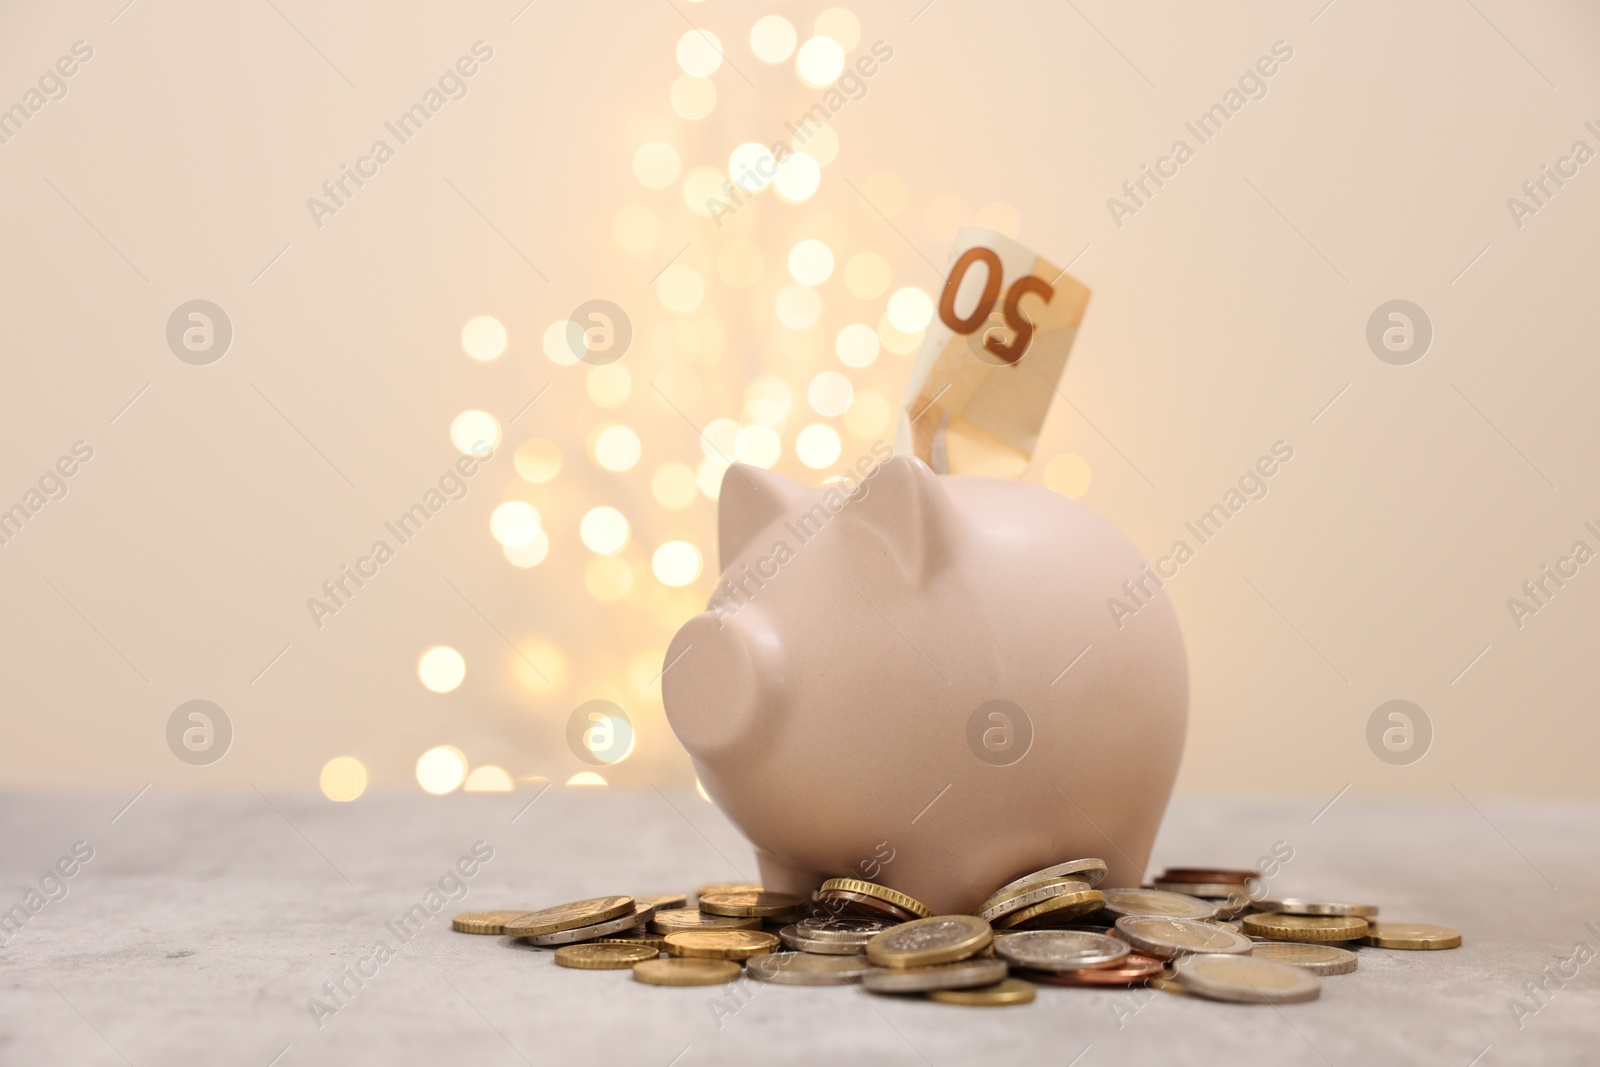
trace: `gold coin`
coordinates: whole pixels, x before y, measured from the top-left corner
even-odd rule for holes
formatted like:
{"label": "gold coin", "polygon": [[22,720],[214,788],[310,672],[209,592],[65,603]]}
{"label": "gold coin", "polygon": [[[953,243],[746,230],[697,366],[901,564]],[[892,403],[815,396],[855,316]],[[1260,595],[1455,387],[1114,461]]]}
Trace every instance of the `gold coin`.
{"label": "gold coin", "polygon": [[1061,925],[1100,909],[1107,899],[1101,891],[1093,889],[1084,889],[1066,892],[1004,916],[996,920],[996,925],[1004,929],[1036,928]]}
{"label": "gold coin", "polygon": [[775,951],[780,942],[778,936],[758,930],[712,929],[680,931],[669,934],[665,937],[664,950],[671,956],[741,960]]}
{"label": "gold coin", "polygon": [[633,911],[635,903],[633,897],[620,895],[586,899],[526,913],[505,924],[504,933],[513,937],[548,934],[598,924],[620,917]]}
{"label": "gold coin", "polygon": [[597,942],[564,946],[555,951],[555,963],[560,966],[578,969],[604,970],[611,969],[628,969],[637,963],[656,958],[658,954],[653,947],[641,943],[627,944],[616,942]]}
{"label": "gold coin", "polygon": [[698,887],[695,894],[697,899],[710,895],[733,892],[763,892],[763,887],[759,884],[726,882],[727,883],[712,883]]}
{"label": "gold coin", "polygon": [[652,946],[657,952],[663,951],[665,934],[644,931],[641,927],[625,933],[597,939],[595,943],[639,944]]}
{"label": "gold coin", "polygon": [[1383,921],[1370,923],[1368,932],[1363,940],[1365,944],[1379,948],[1417,950],[1435,950],[1459,947],[1462,943],[1462,934],[1450,928],[1431,924]]}
{"label": "gold coin", "polygon": [[642,895],[634,896],[637,902],[652,906],[658,909],[669,909],[685,907],[687,898],[685,893],[672,894]]}
{"label": "gold coin", "polygon": [[1344,974],[1356,971],[1358,964],[1358,958],[1355,952],[1329,944],[1275,941],[1256,942],[1250,953],[1251,958],[1297,966],[1319,976]]}
{"label": "gold coin", "polygon": [[1107,872],[1107,866],[1103,860],[1096,858],[1087,858],[1058,864],[1023,876],[1005,884],[994,892],[979,906],[978,911],[986,910],[1001,899],[1019,891],[1025,891],[1061,877],[1073,877],[1086,881],[1091,888],[1099,884]]}
{"label": "gold coin", "polygon": [[952,915],[928,917],[902,924],[876,934],[866,945],[866,954],[871,961],[880,966],[896,968],[924,967],[953,962],[971,957],[991,944],[994,932],[987,922],[975,916]]}
{"label": "gold coin", "polygon": [[1088,881],[1080,876],[1064,876],[1059,878],[1047,879],[1021,888],[1004,895],[997,894],[989,898],[974,913],[991,922],[1005,915],[1062,894],[1090,888]]}
{"label": "gold coin", "polygon": [[993,985],[967,989],[936,990],[927,994],[929,999],[943,1003],[970,1006],[1000,1006],[1031,1003],[1036,997],[1036,987],[1025,981],[1014,978],[1007,978]]}
{"label": "gold coin", "polygon": [[832,878],[822,884],[821,890],[835,890],[868,896],[885,902],[909,912],[918,917],[925,918],[933,914],[932,909],[909,895],[875,883],[851,878]]}
{"label": "gold coin", "polygon": [[761,891],[739,891],[703,895],[699,897],[699,910],[708,914],[729,917],[766,917],[795,915],[807,904],[804,898],[790,894]]}
{"label": "gold coin", "polygon": [[506,923],[528,914],[526,908],[514,910],[499,910],[465,913],[455,916],[452,921],[452,928],[458,932],[483,935],[502,935]]}
{"label": "gold coin", "polygon": [[1276,913],[1255,913],[1243,917],[1243,929],[1246,934],[1281,940],[1314,942],[1347,941],[1361,938],[1369,932],[1366,919],[1353,916],[1305,916]]}
{"label": "gold coin", "polygon": [[657,958],[636,963],[632,968],[634,981],[659,986],[702,986],[728,983],[740,977],[743,969],[739,963],[729,960],[713,959]]}
{"label": "gold coin", "polygon": [[758,917],[725,917],[704,914],[695,908],[682,908],[656,912],[650,922],[650,930],[663,934],[692,929],[760,929],[762,920]]}
{"label": "gold coin", "polygon": [[1191,991],[1172,978],[1164,975],[1157,975],[1148,979],[1145,984],[1149,987],[1165,992],[1183,995],[1191,995]]}

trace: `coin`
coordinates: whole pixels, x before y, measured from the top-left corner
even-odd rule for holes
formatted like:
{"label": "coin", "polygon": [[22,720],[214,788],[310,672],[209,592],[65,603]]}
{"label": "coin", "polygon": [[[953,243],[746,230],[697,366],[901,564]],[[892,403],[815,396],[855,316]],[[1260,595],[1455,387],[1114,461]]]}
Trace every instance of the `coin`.
{"label": "coin", "polygon": [[1070,892],[1080,892],[1089,888],[1087,881],[1077,876],[1054,879],[1001,896],[991,898],[992,902],[980,908],[976,914],[987,921],[991,921],[1048,899]]}
{"label": "coin", "polygon": [[713,929],[679,931],[666,935],[664,949],[671,956],[741,960],[773,951],[779,945],[779,938],[772,934],[756,930],[736,930]]}
{"label": "coin", "polygon": [[1376,947],[1392,949],[1423,950],[1445,949],[1459,947],[1462,942],[1462,934],[1448,927],[1419,923],[1385,921],[1371,924],[1363,943]]}
{"label": "coin", "polygon": [[698,887],[695,894],[696,899],[709,895],[732,892],[762,892],[763,888],[760,884],[746,883],[724,882],[726,883],[712,883]]}
{"label": "coin", "polygon": [[897,923],[911,921],[921,916],[907,910],[896,906],[876,897],[842,890],[825,890],[818,893],[818,901],[824,904],[838,903],[844,911],[892,921]]}
{"label": "coin", "polygon": [[762,921],[756,917],[727,917],[707,915],[694,908],[681,908],[658,911],[650,922],[650,930],[664,934],[690,929],[759,929]]}
{"label": "coin", "polygon": [[1249,938],[1222,927],[1205,922],[1161,916],[1123,916],[1116,924],[1117,934],[1142,953],[1166,959],[1189,953],[1214,953],[1247,954],[1255,944]]}
{"label": "coin", "polygon": [[776,984],[815,986],[848,984],[874,968],[862,955],[846,956],[809,955],[801,952],[781,952],[756,957],[748,963],[747,972],[751,978]]}
{"label": "coin", "polygon": [[848,956],[865,954],[866,941],[845,942],[816,940],[805,936],[795,924],[780,928],[779,936],[790,949],[809,954]]}
{"label": "coin", "polygon": [[879,900],[901,909],[912,913],[914,917],[928,917],[932,915],[932,910],[911,896],[875,883],[851,878],[833,878],[822,883],[821,890],[826,891],[835,891],[859,894]]}
{"label": "coin", "polygon": [[1359,917],[1313,916],[1287,915],[1279,913],[1255,913],[1242,917],[1244,933],[1280,940],[1319,942],[1356,940],[1368,933],[1368,921]]}
{"label": "coin", "polygon": [[942,1003],[969,1006],[1002,1006],[1031,1003],[1036,997],[1036,988],[1028,982],[1013,978],[1007,978],[993,985],[962,989],[944,989],[931,991],[928,995],[929,999]]}
{"label": "coin", "polygon": [[1374,905],[1318,901],[1301,898],[1275,898],[1256,901],[1253,906],[1256,911],[1305,916],[1357,916],[1370,919],[1378,916],[1378,907]]}
{"label": "coin", "polygon": [[1317,976],[1302,968],[1249,956],[1198,954],[1181,959],[1176,966],[1176,981],[1191,992],[1211,999],[1237,1002],[1277,1004],[1301,1002],[1317,998],[1322,984]]}
{"label": "coin", "polygon": [[[524,936],[528,943],[540,946],[552,946],[576,943],[616,934],[644,925],[655,912],[650,905],[635,903],[631,914],[626,915],[593,925],[568,929],[548,934]],[[507,923],[506,934],[513,936],[523,936],[512,932],[520,927]]]}
{"label": "coin", "polygon": [[472,934],[491,935],[502,934],[506,923],[529,914],[524,908],[514,910],[500,910],[464,913],[456,916],[452,919],[452,927],[455,931]]}
{"label": "coin", "polygon": [[1164,880],[1155,880],[1152,884],[1152,889],[1201,898],[1228,900],[1238,899],[1249,900],[1248,894],[1243,887],[1237,884],[1226,883],[1176,882]]}
{"label": "coin", "polygon": [[1106,897],[1097,889],[1082,889],[1063,893],[1004,916],[996,921],[997,926],[1007,929],[1017,929],[1058,926],[1097,911],[1105,905]]}
{"label": "coin", "polygon": [[684,907],[687,900],[686,894],[673,894],[641,895],[635,896],[635,900],[652,905],[659,909],[668,909]]}
{"label": "coin", "polygon": [[556,965],[578,969],[604,970],[613,969],[629,969],[636,963],[655,958],[658,953],[651,947],[640,943],[631,945],[618,942],[567,945],[556,950],[554,956]]}
{"label": "coin", "polygon": [[635,900],[629,896],[607,896],[582,900],[525,913],[505,923],[504,933],[514,937],[550,934],[565,930],[593,925],[633,913]]}
{"label": "coin", "polygon": [[1061,972],[1023,970],[1018,973],[1031,981],[1063,986],[1102,987],[1139,985],[1162,971],[1162,959],[1140,953],[1130,953],[1123,961],[1109,966]]}
{"label": "coin", "polygon": [[1107,869],[1105,862],[1097,858],[1086,858],[1061,863],[1022,876],[1003,885],[988,897],[979,907],[979,912],[998,900],[1015,892],[1063,877],[1077,877],[1087,881],[1091,888],[1098,885],[1105,876]]}
{"label": "coin", "polygon": [[1052,929],[997,934],[993,945],[998,956],[1017,966],[1036,970],[1057,972],[1116,965],[1130,954],[1130,946],[1120,939],[1102,934]]}
{"label": "coin", "polygon": [[890,968],[923,967],[965,959],[989,945],[995,934],[988,923],[974,916],[951,915],[922,918],[878,933],[867,943],[866,954],[873,963]]}
{"label": "coin", "polygon": [[1327,944],[1274,941],[1257,942],[1250,954],[1252,958],[1298,966],[1319,976],[1338,975],[1352,972],[1357,969],[1358,958],[1356,953],[1333,945]]}
{"label": "coin", "polygon": [[871,991],[885,993],[912,993],[992,985],[1007,978],[1007,965],[1003,960],[991,960],[968,960],[930,966],[899,968],[874,968],[860,979],[862,986]]}
{"label": "coin", "polygon": [[701,911],[713,915],[739,917],[748,916],[766,917],[795,915],[805,906],[805,899],[795,895],[762,891],[739,891],[735,892],[706,894],[699,897],[698,906]]}
{"label": "coin", "polygon": [[1146,984],[1149,988],[1157,989],[1164,992],[1182,995],[1190,995],[1191,991],[1176,980],[1163,974],[1158,974],[1150,978]]}
{"label": "coin", "polygon": [[1181,883],[1223,883],[1241,886],[1259,879],[1258,871],[1249,869],[1168,867],[1162,875],[1159,881]]}
{"label": "coin", "polygon": [[808,917],[795,924],[800,935],[813,940],[859,943],[864,946],[871,937],[896,924],[882,920],[853,917],[828,918],[824,917]]}
{"label": "coin", "polygon": [[739,978],[743,970],[739,963],[729,960],[668,957],[648,960],[636,964],[632,967],[634,980],[648,984],[662,986],[698,986],[724,984]]}
{"label": "coin", "polygon": [[643,927],[637,927],[616,935],[596,939],[595,943],[607,943],[638,944],[651,946],[658,952],[663,951],[665,935],[649,931]]}
{"label": "coin", "polygon": [[1161,916],[1178,919],[1207,919],[1216,916],[1216,908],[1211,904],[1194,897],[1160,890],[1123,888],[1106,890],[1104,907],[1107,914],[1119,919],[1125,916]]}

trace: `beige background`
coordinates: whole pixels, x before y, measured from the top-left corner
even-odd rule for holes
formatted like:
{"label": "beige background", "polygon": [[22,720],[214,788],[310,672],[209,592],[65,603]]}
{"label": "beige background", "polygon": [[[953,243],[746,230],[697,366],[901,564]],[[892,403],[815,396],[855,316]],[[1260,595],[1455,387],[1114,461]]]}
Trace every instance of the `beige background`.
{"label": "beige background", "polygon": [[[796,390],[779,470],[816,480],[793,453],[804,413],[806,382],[829,367],[897,404],[912,358],[888,353],[856,372],[832,356],[833,334],[885,310],[828,280],[817,327],[786,331],[771,314],[787,248],[800,236],[826,235],[839,261],[872,250],[893,264],[893,283],[936,292],[954,218],[995,202],[1015,209],[1021,242],[1071,269],[1095,293],[1030,478],[1062,452],[1083,457],[1093,476],[1084,498],[1155,558],[1279,438],[1296,457],[1169,587],[1188,639],[1194,702],[1180,790],[1214,792],[1594,795],[1600,565],[1590,565],[1519,631],[1505,600],[1600,521],[1594,405],[1596,163],[1517,229],[1504,202],[1599,120],[1598,14],[1578,3],[1234,3],[1221,13],[1179,4],[858,4],[864,46],[883,38],[896,54],[834,121],[841,147],[813,201],[791,207],[767,192],[722,230],[631,173],[639,143],[666,139],[690,166],[722,166],[735,143],[771,139],[822,95],[750,54],[749,24],[771,9],[808,31],[821,4],[596,4],[314,5],[295,0],[105,2],[10,6],[0,18],[0,105],[9,105],[80,38],[95,55],[0,153],[1,504],[10,506],[79,438],[95,456],[0,554],[0,664],[6,722],[0,777],[7,785],[314,784],[325,760],[355,755],[378,785],[412,789],[417,754],[443,743],[524,779],[583,771],[563,739],[567,714],[588,695],[620,700],[640,729],[635,754],[606,772],[614,785],[687,784],[692,773],[649,683],[672,632],[709,594],[712,576],[672,592],[649,574],[654,545],[686,538],[712,559],[715,502],[673,513],[651,499],[652,471],[703,455],[689,421],[741,416],[746,385],[775,374]],[[449,420],[469,407],[491,411],[507,430],[497,459],[322,630],[304,603],[453,461]],[[480,38],[495,57],[338,215],[314,227],[304,202]],[[596,296],[627,307],[637,329],[630,398],[609,412],[589,401],[583,367],[556,366],[543,352],[545,328]],[[1280,39],[1295,58],[1135,216],[1115,227],[1105,202]],[[611,604],[590,595],[578,519],[601,503],[628,515],[633,592]],[[713,115],[690,123],[669,108],[676,42],[694,20],[725,42]],[[1388,767],[1366,749],[1365,723],[1377,704],[1398,696],[1418,702],[1434,722],[1433,751],[1411,767]],[[202,769],[175,760],[163,735],[174,706],[200,696],[226,708],[236,732],[227,757]],[[1368,314],[1393,297],[1417,301],[1434,323],[1432,351],[1411,367],[1380,363],[1363,340]],[[180,363],[163,340],[171,310],[197,296],[224,306],[236,333],[227,356],[206,368]],[[512,568],[488,532],[488,513],[505,498],[538,506],[552,549],[537,568]],[[686,244],[681,260],[706,277],[705,301],[686,317],[663,309],[650,282]],[[589,434],[610,421],[639,431],[644,458],[625,475],[602,471],[585,454]],[[434,643],[459,648],[469,667],[461,689],[437,696],[418,684],[416,657]],[[716,251],[735,235],[761,246],[767,267],[750,290],[717,279]],[[549,486],[519,480],[511,451],[535,436],[557,442],[566,462]],[[657,215],[661,238],[635,257],[612,241],[612,217],[630,203]],[[466,358],[458,332],[476,314],[499,317],[511,343],[492,364]],[[905,185],[905,206],[884,220],[852,189],[887,171]],[[552,670],[535,686],[503,636]],[[844,430],[846,463],[872,439]]]}

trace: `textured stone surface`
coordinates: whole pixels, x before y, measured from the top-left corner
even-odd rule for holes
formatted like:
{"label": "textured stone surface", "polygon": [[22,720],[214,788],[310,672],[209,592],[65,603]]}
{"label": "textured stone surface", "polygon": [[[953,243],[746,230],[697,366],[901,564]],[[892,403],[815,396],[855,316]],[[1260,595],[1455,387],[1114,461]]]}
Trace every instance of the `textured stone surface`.
{"label": "textured stone surface", "polygon": [[[1280,1009],[1212,1003],[1166,994],[1043,988],[1032,1006],[979,1011],[834,989],[746,986],[677,990],[639,986],[625,973],[557,969],[546,952],[449,931],[456,911],[542,904],[603,893],[685,891],[704,881],[754,877],[754,856],[723,817],[692,793],[580,791],[557,786],[512,821],[533,795],[369,796],[349,806],[283,794],[181,794],[152,789],[112,822],[131,795],[9,795],[0,800],[0,907],[10,908],[79,839],[94,847],[94,857],[0,949],[0,1062],[11,1064],[490,1064],[921,1063],[1160,1064],[1593,1063],[1600,1054],[1600,959],[1586,965],[1518,1029],[1508,1005],[1545,966],[1580,940],[1600,951],[1600,808],[1476,801],[1366,804],[1347,794],[1312,823],[1325,801],[1177,801],[1158,840],[1153,863],[1250,865],[1283,840],[1295,850],[1271,888],[1377,902],[1389,918],[1441,922],[1464,931],[1464,948],[1432,954],[1362,949],[1360,971],[1326,980],[1321,1000]],[[408,942],[388,927],[481,839],[494,857]],[[319,1028],[306,1002],[383,940],[395,955]],[[710,1004],[737,988],[744,1004],[718,1020]],[[936,808],[914,826],[905,818],[905,835],[936,830]]]}

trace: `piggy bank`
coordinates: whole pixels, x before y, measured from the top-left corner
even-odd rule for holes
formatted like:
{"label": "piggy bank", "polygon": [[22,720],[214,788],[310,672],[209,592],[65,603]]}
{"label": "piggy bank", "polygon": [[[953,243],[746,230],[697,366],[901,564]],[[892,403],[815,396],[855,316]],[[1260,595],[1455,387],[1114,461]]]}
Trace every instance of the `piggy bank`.
{"label": "piggy bank", "polygon": [[755,846],[765,888],[806,895],[828,877],[861,877],[909,894],[939,913],[967,913],[1006,881],[1065,860],[1094,856],[1108,862],[1107,886],[1138,886],[1176,775],[1187,725],[1187,670],[1181,631],[1160,580],[1125,537],[1090,509],[1040,486],[993,478],[936,475],[917,458],[892,456],[836,485],[813,490],[764,469],[734,464],[723,477],[719,508],[720,582],[707,610],[685,623],[668,648],[662,682],[666,717],[693,760],[705,790]]}

